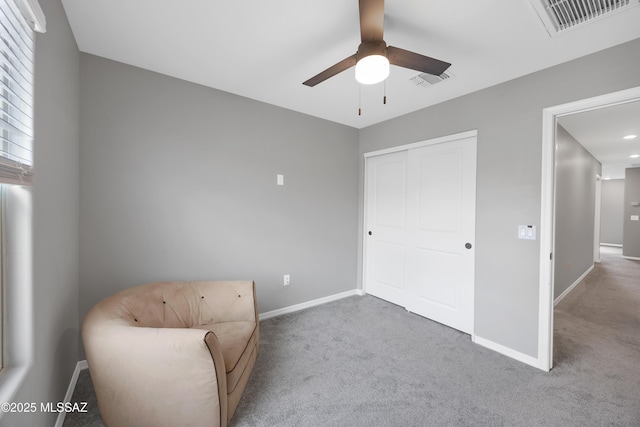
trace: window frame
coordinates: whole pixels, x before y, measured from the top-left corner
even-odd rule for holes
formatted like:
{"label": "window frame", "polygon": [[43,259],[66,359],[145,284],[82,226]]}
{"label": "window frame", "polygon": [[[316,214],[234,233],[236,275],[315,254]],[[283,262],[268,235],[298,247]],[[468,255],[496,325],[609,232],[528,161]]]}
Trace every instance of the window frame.
{"label": "window frame", "polygon": [[[0,268],[1,288],[0,310],[2,354],[2,368],[0,372],[0,402],[11,402],[17,394],[31,369],[34,359],[33,283],[33,241],[32,220],[33,212],[32,187],[23,185],[22,182],[13,183],[5,181],[0,190]],[[2,0],[17,6],[19,10],[18,20],[24,18],[33,31],[44,33],[46,26],[44,14],[37,0]],[[30,47],[35,57],[36,35],[32,34]],[[35,66],[33,61],[31,74],[35,76]],[[32,81],[31,92],[33,99],[34,85]],[[31,119],[31,133],[35,127]],[[0,410],[0,419],[4,415]]]}
{"label": "window frame", "polygon": [[3,302],[3,358],[5,362],[0,375],[0,402],[10,402],[21,387],[33,363],[34,347],[33,309],[32,298],[32,200],[30,187],[6,184],[2,184],[3,188],[1,200],[3,236],[2,246],[3,260]]}

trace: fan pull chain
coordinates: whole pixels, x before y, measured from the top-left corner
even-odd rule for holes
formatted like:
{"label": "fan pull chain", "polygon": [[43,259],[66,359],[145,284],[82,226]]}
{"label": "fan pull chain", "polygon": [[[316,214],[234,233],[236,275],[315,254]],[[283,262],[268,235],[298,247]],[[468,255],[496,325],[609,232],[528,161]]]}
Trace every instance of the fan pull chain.
{"label": "fan pull chain", "polygon": [[360,84],[358,85],[359,89],[359,102],[358,111],[358,115],[361,116],[361,99],[362,85]]}
{"label": "fan pull chain", "polygon": [[384,85],[384,90],[383,103],[385,106],[387,102],[386,89],[386,80],[385,78]]}

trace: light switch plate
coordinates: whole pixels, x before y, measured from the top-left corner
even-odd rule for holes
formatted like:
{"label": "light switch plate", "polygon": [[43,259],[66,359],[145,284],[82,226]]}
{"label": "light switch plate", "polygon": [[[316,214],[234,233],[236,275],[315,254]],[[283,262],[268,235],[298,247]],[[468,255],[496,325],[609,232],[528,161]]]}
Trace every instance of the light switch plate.
{"label": "light switch plate", "polygon": [[532,225],[519,225],[518,228],[518,239],[531,240],[536,240],[536,226]]}

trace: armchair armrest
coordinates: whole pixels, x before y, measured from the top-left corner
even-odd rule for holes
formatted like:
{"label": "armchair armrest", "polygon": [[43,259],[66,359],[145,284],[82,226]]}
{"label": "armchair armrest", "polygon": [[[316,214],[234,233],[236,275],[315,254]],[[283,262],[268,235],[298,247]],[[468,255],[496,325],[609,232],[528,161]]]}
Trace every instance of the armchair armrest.
{"label": "armchair armrest", "polygon": [[[92,329],[92,323],[101,313],[88,313],[83,326],[83,338],[94,383],[102,416],[107,426],[140,426],[142,421],[146,427],[179,425],[186,419],[193,419],[196,412],[201,423],[192,425],[210,425],[211,419],[220,420],[220,425],[226,425],[226,382],[224,374],[219,375],[220,368],[224,373],[224,362],[214,333],[204,330],[180,328],[148,328],[108,323]],[[218,387],[224,384],[223,393]]]}

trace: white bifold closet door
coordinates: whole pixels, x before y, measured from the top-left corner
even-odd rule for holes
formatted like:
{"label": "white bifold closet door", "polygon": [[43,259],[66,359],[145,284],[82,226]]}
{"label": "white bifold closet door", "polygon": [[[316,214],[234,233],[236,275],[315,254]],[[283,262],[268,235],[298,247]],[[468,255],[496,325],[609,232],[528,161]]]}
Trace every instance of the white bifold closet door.
{"label": "white bifold closet door", "polygon": [[365,292],[404,307],[410,311],[467,333],[473,334],[475,247],[476,136],[433,143],[401,151],[368,157],[366,161],[366,185]]}

